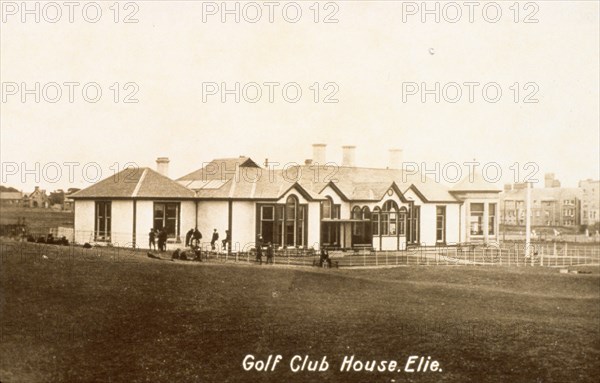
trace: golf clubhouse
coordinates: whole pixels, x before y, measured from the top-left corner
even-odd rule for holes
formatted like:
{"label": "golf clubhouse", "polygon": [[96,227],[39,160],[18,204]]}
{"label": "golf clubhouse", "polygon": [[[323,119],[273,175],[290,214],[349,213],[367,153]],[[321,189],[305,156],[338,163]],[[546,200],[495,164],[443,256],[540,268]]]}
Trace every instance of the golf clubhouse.
{"label": "golf clubhouse", "polygon": [[72,195],[75,214],[75,243],[147,248],[150,228],[165,229],[168,235],[167,248],[181,248],[185,246],[185,236],[188,229],[197,228],[202,234],[203,245],[209,246],[214,228],[219,234],[218,246],[229,232],[228,252],[246,251],[253,247],[259,234],[265,243],[270,242],[277,248],[319,248],[323,246],[338,249],[369,248],[386,251],[401,251],[413,246],[435,246],[477,242],[484,243],[495,242],[498,237],[499,188],[478,177],[467,177],[449,188],[415,172],[409,174],[401,169],[401,150],[390,150],[390,165],[386,168],[367,168],[354,166],[355,146],[344,146],[341,167],[326,163],[326,145],[317,143],[313,148],[313,159],[279,169],[260,165],[248,157],[217,159],[205,164],[202,168],[175,180],[168,177],[168,158],[158,158],[156,170],[149,168],[128,168]]}

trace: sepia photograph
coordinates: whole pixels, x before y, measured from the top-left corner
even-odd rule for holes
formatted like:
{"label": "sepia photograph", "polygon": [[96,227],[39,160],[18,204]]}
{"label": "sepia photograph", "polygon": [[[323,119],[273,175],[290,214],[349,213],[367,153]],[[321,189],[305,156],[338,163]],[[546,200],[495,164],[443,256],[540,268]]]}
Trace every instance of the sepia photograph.
{"label": "sepia photograph", "polygon": [[420,382],[533,383],[597,382],[600,372],[600,0],[405,1],[401,0],[297,0],[293,1],[111,0],[82,1],[0,0],[0,383],[267,382],[334,382],[383,383]]}

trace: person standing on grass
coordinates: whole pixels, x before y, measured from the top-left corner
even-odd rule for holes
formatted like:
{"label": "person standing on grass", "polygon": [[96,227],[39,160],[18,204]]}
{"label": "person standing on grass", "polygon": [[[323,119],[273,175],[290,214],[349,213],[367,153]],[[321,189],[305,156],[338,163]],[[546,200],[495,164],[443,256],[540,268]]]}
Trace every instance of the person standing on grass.
{"label": "person standing on grass", "polygon": [[222,247],[223,251],[227,251],[227,246],[230,240],[230,235],[229,230],[225,230],[225,234],[226,236],[224,240],[222,240]]}
{"label": "person standing on grass", "polygon": [[193,233],[192,238],[192,243],[196,242],[195,243],[196,246],[200,246],[200,240],[202,239],[202,235],[200,231],[196,227]]}
{"label": "person standing on grass", "polygon": [[186,234],[186,239],[185,246],[187,247],[191,246],[191,240],[194,233],[194,229],[192,227]]}
{"label": "person standing on grass", "polygon": [[274,256],[273,251],[273,246],[271,242],[268,242],[266,251],[267,263],[268,264],[273,264]]}
{"label": "person standing on grass", "polygon": [[212,233],[211,244],[211,250],[214,251],[215,251],[215,243],[218,241],[219,235],[216,228],[215,227],[213,234]]}
{"label": "person standing on grass", "polygon": [[162,229],[156,229],[156,236],[158,243],[158,250],[162,252],[163,245],[162,240]]}
{"label": "person standing on grass", "polygon": [[154,228],[151,228],[149,234],[149,249],[152,250],[156,250],[156,232]]}
{"label": "person standing on grass", "polygon": [[262,265],[262,248],[263,240],[261,235],[259,234],[257,238],[256,245],[256,262],[260,265]]}
{"label": "person standing on grass", "polygon": [[161,228],[159,232],[159,247],[161,252],[165,252],[166,250],[167,236],[168,238],[167,232],[165,228]]}

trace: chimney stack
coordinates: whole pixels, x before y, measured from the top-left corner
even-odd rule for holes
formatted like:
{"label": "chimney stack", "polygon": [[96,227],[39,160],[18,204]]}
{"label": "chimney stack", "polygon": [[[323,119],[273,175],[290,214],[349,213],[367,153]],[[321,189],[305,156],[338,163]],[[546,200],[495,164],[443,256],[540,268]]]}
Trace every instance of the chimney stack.
{"label": "chimney stack", "polygon": [[390,149],[389,151],[390,155],[390,159],[389,166],[390,169],[402,169],[403,157],[403,150],[401,149]]}
{"label": "chimney stack", "polygon": [[356,146],[348,145],[344,146],[342,146],[343,154],[342,162],[342,166],[347,167],[355,167],[355,152]]}
{"label": "chimney stack", "polygon": [[168,157],[160,157],[156,159],[157,168],[157,172],[164,176],[169,177],[169,163],[170,161]]}
{"label": "chimney stack", "polygon": [[313,144],[313,163],[314,163],[318,165],[325,165],[326,163],[326,144]]}

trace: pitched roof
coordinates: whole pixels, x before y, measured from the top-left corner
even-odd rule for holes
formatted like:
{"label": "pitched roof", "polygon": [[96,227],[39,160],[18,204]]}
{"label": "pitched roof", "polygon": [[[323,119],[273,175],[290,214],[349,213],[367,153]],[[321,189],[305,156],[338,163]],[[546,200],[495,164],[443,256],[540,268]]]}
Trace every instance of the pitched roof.
{"label": "pitched roof", "polygon": [[231,158],[215,159],[210,162],[205,164],[202,168],[177,179],[178,182],[189,181],[202,181],[221,180],[225,181],[231,179],[239,167],[252,168],[259,168],[261,167],[248,157],[241,156],[238,158]]}
{"label": "pitched roof", "polygon": [[[278,199],[285,195],[291,189],[296,189],[306,198],[310,200],[319,200],[323,198],[317,193],[303,186],[293,178],[289,177],[281,170],[270,170],[259,168],[258,172],[251,172],[247,173],[240,171],[228,180],[222,181],[222,184],[219,186],[196,189],[197,196],[201,198],[217,198],[221,199],[225,198],[242,199]],[[215,185],[216,180],[210,182]]]}
{"label": "pitched roof", "polygon": [[313,166],[303,166],[301,185],[311,184],[313,190],[321,191],[331,180],[348,200],[369,200],[378,201],[382,199],[387,191],[395,185],[403,194],[412,186],[417,188],[426,201],[434,202],[457,202],[456,198],[449,193],[447,188],[431,179],[424,177],[419,173],[406,173],[401,170],[393,169],[360,168],[356,167],[323,167],[317,169]]}
{"label": "pitched roof", "polygon": [[[549,201],[560,201],[566,199],[581,198],[582,191],[577,188],[559,188],[531,188],[531,196],[532,200]],[[504,200],[516,200],[525,201],[526,197],[526,189],[518,189],[516,190],[512,190],[501,193],[501,198]]]}
{"label": "pitched roof", "polygon": [[496,183],[490,182],[484,178],[481,174],[477,173],[472,173],[465,177],[452,188],[452,192],[484,191],[489,192],[501,192],[503,189]]}
{"label": "pitched roof", "polygon": [[[414,186],[427,201],[445,202],[457,202],[456,198],[450,194],[446,188],[430,179],[421,178],[420,174],[412,175],[405,175],[401,170],[346,167],[339,167],[308,165],[310,166],[296,166],[283,169],[266,169],[260,168],[247,170],[242,167],[237,168],[237,172],[228,172],[220,177],[215,177],[214,171],[196,172],[178,180],[181,184],[194,189],[200,198],[278,199],[288,190],[292,187],[296,187],[306,194],[306,198],[319,200],[324,198],[320,194],[327,185],[331,185],[342,193],[344,198],[350,200],[373,201],[380,201],[390,188],[396,188],[402,193]],[[208,180],[194,179],[194,177],[203,177],[207,175]],[[230,170],[236,168],[232,166]]]}
{"label": "pitched roof", "polygon": [[23,194],[20,192],[10,192],[0,191],[0,199],[3,200],[19,200],[23,198]]}
{"label": "pitched roof", "polygon": [[196,193],[180,185],[176,182],[150,168],[128,168],[101,181],[87,188],[72,194],[68,197],[75,199],[100,198],[193,198]]}

